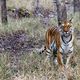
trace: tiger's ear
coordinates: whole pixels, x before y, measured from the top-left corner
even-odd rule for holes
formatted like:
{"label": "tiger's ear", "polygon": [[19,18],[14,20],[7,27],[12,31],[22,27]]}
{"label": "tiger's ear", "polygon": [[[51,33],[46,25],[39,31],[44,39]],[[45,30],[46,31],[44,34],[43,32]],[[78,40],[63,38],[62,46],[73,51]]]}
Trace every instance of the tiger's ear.
{"label": "tiger's ear", "polygon": [[59,21],[59,25],[63,24],[61,23],[63,22]]}
{"label": "tiger's ear", "polygon": [[73,17],[68,21],[71,23],[72,23],[72,21]]}
{"label": "tiger's ear", "polygon": [[69,22],[72,23],[72,20],[70,18]]}

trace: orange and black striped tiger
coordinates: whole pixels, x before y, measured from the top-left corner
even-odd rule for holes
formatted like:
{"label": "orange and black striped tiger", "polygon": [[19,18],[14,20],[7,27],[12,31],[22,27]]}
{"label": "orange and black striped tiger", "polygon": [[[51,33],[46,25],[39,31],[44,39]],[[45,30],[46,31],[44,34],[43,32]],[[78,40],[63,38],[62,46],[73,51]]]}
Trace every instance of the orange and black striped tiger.
{"label": "orange and black striped tiger", "polygon": [[73,41],[74,37],[73,34],[74,28],[73,30],[71,23],[72,25],[71,20],[67,21],[65,21],[61,23],[59,24],[61,24],[59,28],[55,27],[57,28],[53,27],[49,28],[46,32],[45,37],[45,49],[43,50],[50,51],[52,50],[53,52],[56,51],[57,55],[57,61],[60,66],[64,66],[64,56],[68,55],[66,56],[68,56],[66,63],[67,66],[68,64],[70,59],[72,54],[73,54]]}

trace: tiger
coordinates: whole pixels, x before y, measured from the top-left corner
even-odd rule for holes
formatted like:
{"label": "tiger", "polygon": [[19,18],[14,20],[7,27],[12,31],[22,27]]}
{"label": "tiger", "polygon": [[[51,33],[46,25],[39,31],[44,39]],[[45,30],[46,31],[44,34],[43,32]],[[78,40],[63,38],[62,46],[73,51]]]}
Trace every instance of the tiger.
{"label": "tiger", "polygon": [[[58,27],[52,27],[47,30],[45,36],[45,45],[44,50],[46,50],[48,52],[53,51],[53,53],[55,57],[54,61],[57,57],[57,61],[59,65],[59,66],[63,67],[64,65],[67,66],[68,66],[70,59],[73,53],[73,50],[74,46],[73,48],[74,34],[74,28],[72,26],[72,20],[68,20],[70,21],[59,22],[60,26]],[[65,62],[65,56],[67,56],[66,63]],[[54,53],[56,53],[56,57],[55,54]]]}

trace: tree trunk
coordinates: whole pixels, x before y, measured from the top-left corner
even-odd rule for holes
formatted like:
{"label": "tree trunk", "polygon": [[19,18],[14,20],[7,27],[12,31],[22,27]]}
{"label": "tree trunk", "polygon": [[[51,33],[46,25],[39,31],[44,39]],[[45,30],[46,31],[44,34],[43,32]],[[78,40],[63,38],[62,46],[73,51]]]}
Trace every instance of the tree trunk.
{"label": "tree trunk", "polygon": [[61,20],[61,15],[60,6],[61,6],[59,2],[59,0],[55,0],[57,10],[57,14],[58,26],[61,24],[59,24]]}
{"label": "tree trunk", "polygon": [[80,0],[75,0],[73,1],[74,7],[74,13],[77,12],[79,12],[80,10]]}
{"label": "tree trunk", "polygon": [[39,0],[37,0],[37,7],[39,7]]}
{"label": "tree trunk", "polygon": [[75,0],[73,1],[74,9],[74,13],[79,12],[79,20],[80,18],[80,0]]}
{"label": "tree trunk", "polygon": [[67,21],[67,12],[65,2],[62,2],[61,9],[61,15],[62,21]]}
{"label": "tree trunk", "polygon": [[3,24],[6,24],[8,22],[7,19],[7,11],[6,4],[6,0],[0,0],[1,4],[1,19]]}
{"label": "tree trunk", "polygon": [[60,4],[59,0],[54,0],[56,1],[55,4],[56,2],[57,11],[57,15],[58,23],[58,27],[60,25],[60,21],[66,21],[67,19],[67,13],[66,6],[64,0],[62,4]]}

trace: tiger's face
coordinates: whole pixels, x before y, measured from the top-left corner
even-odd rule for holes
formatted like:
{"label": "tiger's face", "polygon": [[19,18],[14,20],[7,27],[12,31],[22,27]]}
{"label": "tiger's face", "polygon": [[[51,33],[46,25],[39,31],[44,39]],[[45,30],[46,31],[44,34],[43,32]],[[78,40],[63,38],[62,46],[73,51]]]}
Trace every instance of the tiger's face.
{"label": "tiger's face", "polygon": [[61,26],[63,30],[63,32],[67,32],[65,33],[69,32],[69,31],[71,27],[71,22],[69,21],[64,21]]}
{"label": "tiger's face", "polygon": [[65,21],[61,23],[61,28],[60,26],[62,33],[63,31],[63,34],[67,36],[68,35],[72,32],[72,22],[70,21]]}

